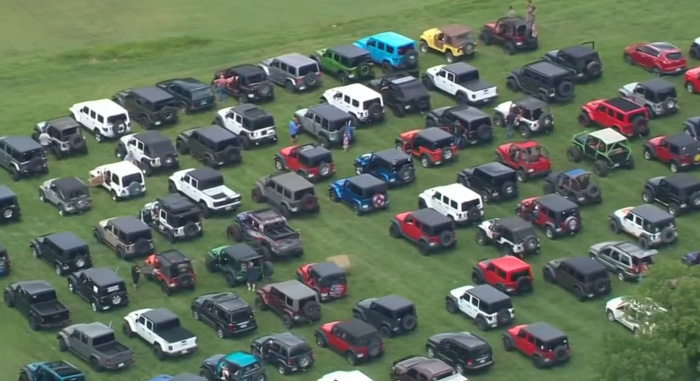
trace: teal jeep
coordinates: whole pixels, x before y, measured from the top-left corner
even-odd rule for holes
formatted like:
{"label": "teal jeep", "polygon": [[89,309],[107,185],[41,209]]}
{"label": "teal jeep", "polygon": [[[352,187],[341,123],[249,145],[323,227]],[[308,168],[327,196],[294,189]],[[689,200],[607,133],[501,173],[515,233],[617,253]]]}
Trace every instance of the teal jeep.
{"label": "teal jeep", "polygon": [[248,269],[252,266],[256,268],[259,279],[272,277],[273,273],[273,266],[271,262],[265,260],[262,254],[247,244],[243,243],[230,246],[222,246],[211,249],[207,254],[205,261],[205,266],[209,272],[218,272],[223,274],[228,286],[233,287],[248,281]]}
{"label": "teal jeep", "polygon": [[337,46],[332,48],[318,50],[310,57],[317,62],[323,73],[336,77],[340,83],[344,85],[349,83],[372,79],[375,75],[373,68],[369,51],[351,44]]}
{"label": "teal jeep", "polygon": [[64,361],[55,361],[53,362],[36,362],[28,364],[21,369],[19,375],[19,381],[85,381],[86,379],[84,374],[72,364]]}

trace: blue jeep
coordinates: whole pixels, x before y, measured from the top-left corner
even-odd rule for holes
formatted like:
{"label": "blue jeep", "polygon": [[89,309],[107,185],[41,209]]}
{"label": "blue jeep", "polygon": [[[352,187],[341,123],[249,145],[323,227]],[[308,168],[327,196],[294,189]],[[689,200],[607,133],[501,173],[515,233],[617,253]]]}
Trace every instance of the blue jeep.
{"label": "blue jeep", "polygon": [[418,57],[417,46],[415,41],[403,35],[393,32],[385,32],[362,38],[355,43],[356,46],[363,48],[370,52],[370,56],[373,62],[380,65],[385,73],[400,69],[409,69],[418,68]]}
{"label": "blue jeep", "polygon": [[390,186],[396,186],[410,183],[415,180],[415,171],[411,157],[405,153],[396,149],[387,149],[382,151],[364,154],[356,159],[354,163],[356,175],[360,175],[364,173],[370,174],[382,180]]}
{"label": "blue jeep", "polygon": [[11,265],[8,252],[2,244],[0,244],[0,277],[3,276],[8,276],[10,273],[11,269]]}
{"label": "blue jeep", "polygon": [[[204,360],[200,368],[200,375],[209,381],[216,381],[224,379],[228,381],[262,381],[266,380],[266,372],[257,358],[248,352],[238,351],[227,355],[220,354],[214,355]],[[226,368],[229,375],[227,379],[221,376]]]}
{"label": "blue jeep", "polygon": [[84,374],[72,364],[64,361],[55,361],[53,362],[36,362],[26,365],[20,372],[19,377],[19,381],[85,381],[86,379]]}
{"label": "blue jeep", "polygon": [[148,380],[149,381],[207,381],[207,379],[202,376],[195,375],[190,373],[183,373],[177,376],[163,375],[159,375],[155,377]]}
{"label": "blue jeep", "polygon": [[385,182],[369,174],[361,174],[350,178],[341,179],[334,182],[329,186],[329,193],[330,199],[334,202],[342,202],[350,206],[356,215],[361,215],[373,211],[384,209],[388,207],[389,203],[387,191],[388,187]]}

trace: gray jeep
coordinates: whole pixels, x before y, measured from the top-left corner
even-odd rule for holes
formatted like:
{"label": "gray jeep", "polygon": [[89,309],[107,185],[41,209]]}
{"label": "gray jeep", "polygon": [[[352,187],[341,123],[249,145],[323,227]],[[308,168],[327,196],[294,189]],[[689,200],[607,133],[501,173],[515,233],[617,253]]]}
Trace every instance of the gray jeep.
{"label": "gray jeep", "polygon": [[60,331],[57,338],[60,351],[64,352],[69,351],[89,363],[94,372],[99,372],[105,370],[119,370],[130,366],[134,361],[134,355],[133,351],[115,339],[114,331],[103,323],[95,322],[86,324],[75,324],[67,327]]}
{"label": "gray jeep", "polygon": [[123,259],[146,256],[152,254],[155,249],[152,233],[148,225],[141,220],[133,216],[125,216],[123,217],[116,217],[100,221],[93,229],[93,236],[96,242],[104,244],[116,252],[118,258]]}
{"label": "gray jeep", "polygon": [[316,137],[322,146],[326,148],[333,146],[342,146],[345,130],[352,124],[353,116],[334,106],[327,104],[321,104],[297,110],[294,115],[300,122],[300,130]]}
{"label": "gray jeep", "polygon": [[87,154],[88,150],[85,137],[81,134],[81,125],[71,116],[67,116],[38,123],[31,137],[39,143],[39,137],[42,133],[46,133],[50,139],[49,145],[44,147],[52,152],[58,161],[69,155],[77,153],[83,154]]}
{"label": "gray jeep", "polygon": [[59,215],[64,216],[68,214],[80,214],[91,210],[91,199],[89,190],[87,185],[77,177],[67,177],[65,178],[56,178],[45,181],[39,187],[39,199],[43,202],[49,203],[55,206],[59,210]]}
{"label": "gray jeep", "polygon": [[266,176],[259,179],[256,184],[251,193],[254,202],[259,203],[267,202],[278,209],[283,216],[288,219],[294,214],[309,213],[319,213],[320,207],[313,184],[301,176],[295,173],[290,172],[271,176]]}
{"label": "gray jeep", "polygon": [[18,181],[23,178],[35,175],[48,173],[47,158],[45,149],[38,143],[26,136],[9,136],[5,137],[0,137],[0,166],[6,169],[10,174],[13,181]]}
{"label": "gray jeep", "polygon": [[619,94],[623,97],[627,98],[638,104],[646,107],[649,111],[650,117],[675,114],[678,110],[678,99],[677,92],[673,84],[663,79],[655,78],[644,82],[634,82],[624,86],[619,89]]}
{"label": "gray jeep", "polygon": [[261,66],[266,72],[270,80],[276,84],[285,87],[289,92],[293,93],[299,91],[315,89],[320,86],[322,82],[320,67],[316,61],[299,53],[290,53],[288,54],[265,60],[262,62]]}

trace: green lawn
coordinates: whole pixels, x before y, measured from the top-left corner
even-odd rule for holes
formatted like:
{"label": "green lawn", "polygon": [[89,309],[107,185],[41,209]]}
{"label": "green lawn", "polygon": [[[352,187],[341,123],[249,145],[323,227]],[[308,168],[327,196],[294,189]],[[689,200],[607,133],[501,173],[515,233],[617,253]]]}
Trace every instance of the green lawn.
{"label": "green lawn", "polygon": [[[416,37],[426,28],[459,21],[477,27],[506,13],[506,5],[484,0],[465,1],[413,0],[379,2],[360,0],[349,3],[311,1],[302,9],[294,2],[268,0],[263,11],[254,3],[222,1],[195,2],[183,0],[100,1],[70,0],[50,2],[0,0],[0,34],[13,37],[0,44],[1,134],[29,134],[35,122],[65,114],[72,103],[106,97],[123,88],[150,85],[166,77],[193,76],[208,81],[215,70],[236,63],[256,63],[271,56],[294,51],[308,53],[319,48],[349,42],[377,31],[392,30]],[[506,141],[502,130],[493,145],[463,151],[458,163],[435,169],[419,169],[416,183],[390,193],[392,210],[359,218],[343,206],[329,203],[324,183],[316,187],[323,200],[319,216],[292,220],[292,225],[302,231],[307,253],[303,261],[320,261],[335,254],[348,254],[352,260],[351,298],[323,306],[324,321],[347,318],[354,303],[363,298],[396,293],[413,299],[417,305],[421,327],[412,335],[388,340],[383,360],[359,367],[376,380],[386,380],[392,359],[422,353],[427,337],[445,331],[477,330],[469,320],[444,312],[444,296],[450,289],[470,282],[470,268],[480,259],[498,255],[496,249],[475,246],[475,228],[460,230],[458,247],[452,252],[423,258],[408,242],[388,239],[387,229],[392,213],[414,208],[421,190],[454,181],[458,169],[491,161],[495,146]],[[85,303],[68,293],[65,280],[59,279],[47,265],[31,258],[27,245],[35,235],[69,229],[90,240],[92,226],[103,218],[137,213],[145,199],[115,205],[104,191],[94,190],[94,210],[84,216],[60,218],[55,210],[37,200],[37,185],[47,178],[74,175],[84,178],[95,165],[112,162],[113,143],[98,145],[90,140],[90,156],[50,163],[51,173],[43,178],[13,183],[5,173],[0,174],[0,182],[8,184],[19,194],[25,217],[23,223],[0,227],[0,241],[10,250],[15,271],[3,284],[42,277],[58,287],[61,299],[71,308],[75,322],[101,321],[121,326],[120,319],[134,308],[167,307],[181,315],[185,326],[199,334],[201,350],[192,358],[158,362],[143,342],[118,336],[138,353],[135,367],[120,374],[89,375],[90,380],[143,381],[160,373],[197,372],[201,360],[209,355],[247,349],[250,338],[219,340],[213,331],[189,318],[189,302],[196,294],[226,290],[222,277],[205,273],[202,260],[207,249],[227,243],[224,234],[227,218],[207,220],[204,239],[176,246],[195,260],[200,277],[196,293],[165,297],[155,285],[143,283],[128,309],[97,315]],[[594,39],[604,62],[605,78],[598,83],[576,87],[577,98],[570,105],[553,107],[557,126],[556,133],[538,140],[549,149],[557,171],[572,167],[564,155],[572,134],[580,130],[575,119],[580,105],[590,99],[615,96],[620,85],[650,78],[650,74],[624,65],[620,56],[625,45],[642,40],[666,40],[688,49],[697,19],[689,11],[697,6],[692,0],[678,0],[670,13],[664,3],[644,0],[562,2],[537,1],[541,48],[537,52],[508,57],[495,47],[481,47],[472,63],[481,69],[483,78],[499,85],[502,101],[521,97],[505,90],[504,74],[550,50]],[[575,357],[565,366],[547,371],[536,370],[526,357],[502,351],[499,329],[482,335],[493,345],[497,364],[476,379],[544,379],[595,380],[601,357],[599,347],[605,333],[627,334],[622,327],[607,322],[603,313],[604,300],[579,303],[561,289],[540,282],[540,267],[551,258],[586,254],[589,244],[616,238],[607,230],[606,216],[616,208],[641,203],[639,195],[645,179],[670,173],[663,164],[641,162],[641,142],[634,142],[637,170],[614,172],[602,181],[605,203],[583,210],[585,231],[576,238],[548,241],[543,238],[543,254],[530,259],[537,276],[535,294],[514,299],[519,324],[544,320],[568,332]],[[321,91],[293,96],[277,88],[278,98],[267,107],[277,118],[282,139],[277,146],[246,152],[243,166],[224,170],[229,184],[244,195],[245,208],[255,208],[249,196],[254,180],[273,171],[272,154],[288,142],[287,121],[296,107],[314,104]],[[2,308],[4,350],[0,374],[15,374],[22,365],[35,360],[66,359],[87,370],[88,366],[68,354],[59,354],[54,333],[33,333],[16,312]],[[358,143],[347,152],[333,152],[340,177],[353,174],[352,159],[366,152],[391,147],[398,133],[424,124],[418,115],[400,120],[390,116],[385,124],[357,131]],[[680,243],[661,252],[662,260],[676,260],[697,245],[694,226],[698,218],[692,214],[679,219]],[[676,132],[699,104],[698,98],[682,93],[680,114],[652,122],[653,134]],[[334,370],[349,369],[342,356],[320,349],[316,351],[317,364],[310,373],[291,377],[307,381]],[[96,265],[116,267],[128,278],[128,263],[120,262],[105,247],[91,245]],[[171,137],[186,128],[209,124],[213,111],[202,115],[184,117],[179,125],[164,131]],[[270,312],[258,313],[259,334],[283,331],[281,320]],[[166,174],[148,179],[148,200],[166,193]],[[275,280],[291,279],[301,262],[277,264]],[[487,217],[510,216],[515,202],[487,206]],[[541,180],[522,186],[521,197],[541,194]],[[437,55],[421,56],[423,69],[444,62]],[[433,107],[453,105],[453,100],[433,93]],[[614,280],[614,295],[624,295],[632,286]],[[313,326],[293,330],[312,340]],[[182,168],[200,165],[187,157],[182,159]],[[240,288],[240,293],[252,304],[253,295]],[[169,247],[159,236],[158,248]],[[680,91],[683,79],[673,78]],[[270,369],[271,380],[282,379]],[[329,78],[325,87],[337,85]]]}

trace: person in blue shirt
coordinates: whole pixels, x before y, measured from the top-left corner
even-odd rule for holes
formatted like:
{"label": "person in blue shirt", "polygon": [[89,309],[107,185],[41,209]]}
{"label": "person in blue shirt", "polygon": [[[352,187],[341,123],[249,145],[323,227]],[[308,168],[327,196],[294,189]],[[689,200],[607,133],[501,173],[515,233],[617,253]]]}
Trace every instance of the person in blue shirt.
{"label": "person in blue shirt", "polygon": [[295,116],[290,122],[289,126],[289,130],[291,138],[291,143],[294,144],[296,143],[296,138],[300,127],[298,118]]}

